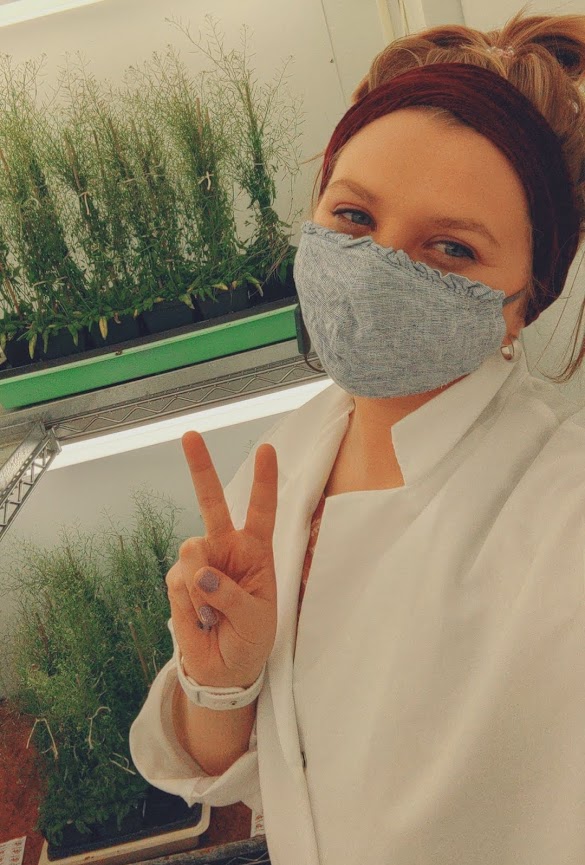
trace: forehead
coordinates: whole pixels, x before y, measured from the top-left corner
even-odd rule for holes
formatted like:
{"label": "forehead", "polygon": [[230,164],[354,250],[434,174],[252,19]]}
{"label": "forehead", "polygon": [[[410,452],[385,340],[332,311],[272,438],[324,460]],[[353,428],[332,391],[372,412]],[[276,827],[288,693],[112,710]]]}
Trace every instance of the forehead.
{"label": "forehead", "polygon": [[510,230],[518,230],[522,224],[525,230],[530,228],[528,204],[522,183],[508,159],[494,144],[475,130],[451,117],[437,116],[434,109],[407,108],[398,110],[373,121],[358,131],[341,150],[330,177],[328,187],[342,177],[356,180],[386,203],[409,200],[415,203],[433,203],[440,207],[446,206],[471,208],[500,222],[509,223]]}

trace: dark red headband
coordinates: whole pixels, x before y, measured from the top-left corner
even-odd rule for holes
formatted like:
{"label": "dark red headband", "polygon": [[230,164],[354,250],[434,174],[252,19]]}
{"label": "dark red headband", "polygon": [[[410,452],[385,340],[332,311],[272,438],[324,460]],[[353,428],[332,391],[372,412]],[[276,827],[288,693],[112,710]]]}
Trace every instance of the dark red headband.
{"label": "dark red headband", "polygon": [[537,302],[530,300],[526,315],[526,325],[530,323],[560,295],[579,243],[580,218],[575,193],[558,138],[544,117],[520,91],[500,75],[478,66],[460,63],[437,63],[411,69],[376,87],[349,109],[335,128],[325,153],[319,198],[330,180],[333,157],[360,129],[376,119],[400,108],[428,105],[447,109],[488,139],[504,153],[516,171],[526,192],[533,230],[533,273],[540,284],[535,287]]}

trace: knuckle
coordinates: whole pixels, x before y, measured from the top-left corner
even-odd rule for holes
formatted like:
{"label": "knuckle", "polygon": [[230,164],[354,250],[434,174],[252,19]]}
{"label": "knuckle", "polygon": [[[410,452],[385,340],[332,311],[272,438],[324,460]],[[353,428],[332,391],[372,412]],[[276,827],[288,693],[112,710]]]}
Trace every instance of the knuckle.
{"label": "knuckle", "polygon": [[177,572],[174,566],[167,572],[165,580],[168,590],[176,590],[179,580]]}
{"label": "knuckle", "polygon": [[179,558],[188,558],[199,552],[200,548],[200,543],[201,539],[194,537],[189,537],[182,543],[179,549]]}

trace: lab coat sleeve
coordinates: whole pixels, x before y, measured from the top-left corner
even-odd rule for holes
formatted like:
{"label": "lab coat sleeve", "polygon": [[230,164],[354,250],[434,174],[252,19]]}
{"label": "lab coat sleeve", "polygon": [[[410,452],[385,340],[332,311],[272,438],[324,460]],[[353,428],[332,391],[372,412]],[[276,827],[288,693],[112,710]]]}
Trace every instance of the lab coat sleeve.
{"label": "lab coat sleeve", "polygon": [[180,745],[174,730],[172,715],[172,698],[177,682],[176,667],[173,657],[160,671],[152,685],[146,700],[139,714],[131,726],[129,740],[132,761],[140,773],[151,785],[171,794],[182,797],[189,807],[197,802],[219,807],[241,801],[254,811],[263,812],[259,784],[255,724],[250,738],[249,749],[222,775],[210,776],[201,767]]}
{"label": "lab coat sleeve", "polygon": [[[176,662],[171,658],[155,678],[140,712],[132,724],[129,735],[130,752],[135,766],[139,772],[150,784],[168,793],[182,797],[189,806],[197,802],[219,807],[242,801],[253,811],[263,812],[259,781],[256,728],[255,721],[250,737],[248,750],[222,775],[210,777],[181,746],[175,733],[172,715],[172,697],[177,683]],[[238,530],[244,527],[253,480],[255,453],[259,445],[269,440],[272,434],[286,420],[284,416],[258,440],[224,491],[234,526]]]}

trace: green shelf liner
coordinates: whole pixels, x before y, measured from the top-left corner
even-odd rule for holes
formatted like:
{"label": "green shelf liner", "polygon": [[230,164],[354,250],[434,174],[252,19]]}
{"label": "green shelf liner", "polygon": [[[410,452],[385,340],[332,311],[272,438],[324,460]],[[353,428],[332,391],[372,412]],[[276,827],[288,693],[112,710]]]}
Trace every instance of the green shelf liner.
{"label": "green shelf liner", "polygon": [[294,310],[297,304],[296,300],[292,305],[218,324],[163,339],[129,347],[112,346],[111,352],[75,360],[76,355],[71,356],[71,360],[48,368],[0,379],[0,405],[6,409],[19,408],[153,375],[280,342],[296,337]]}

